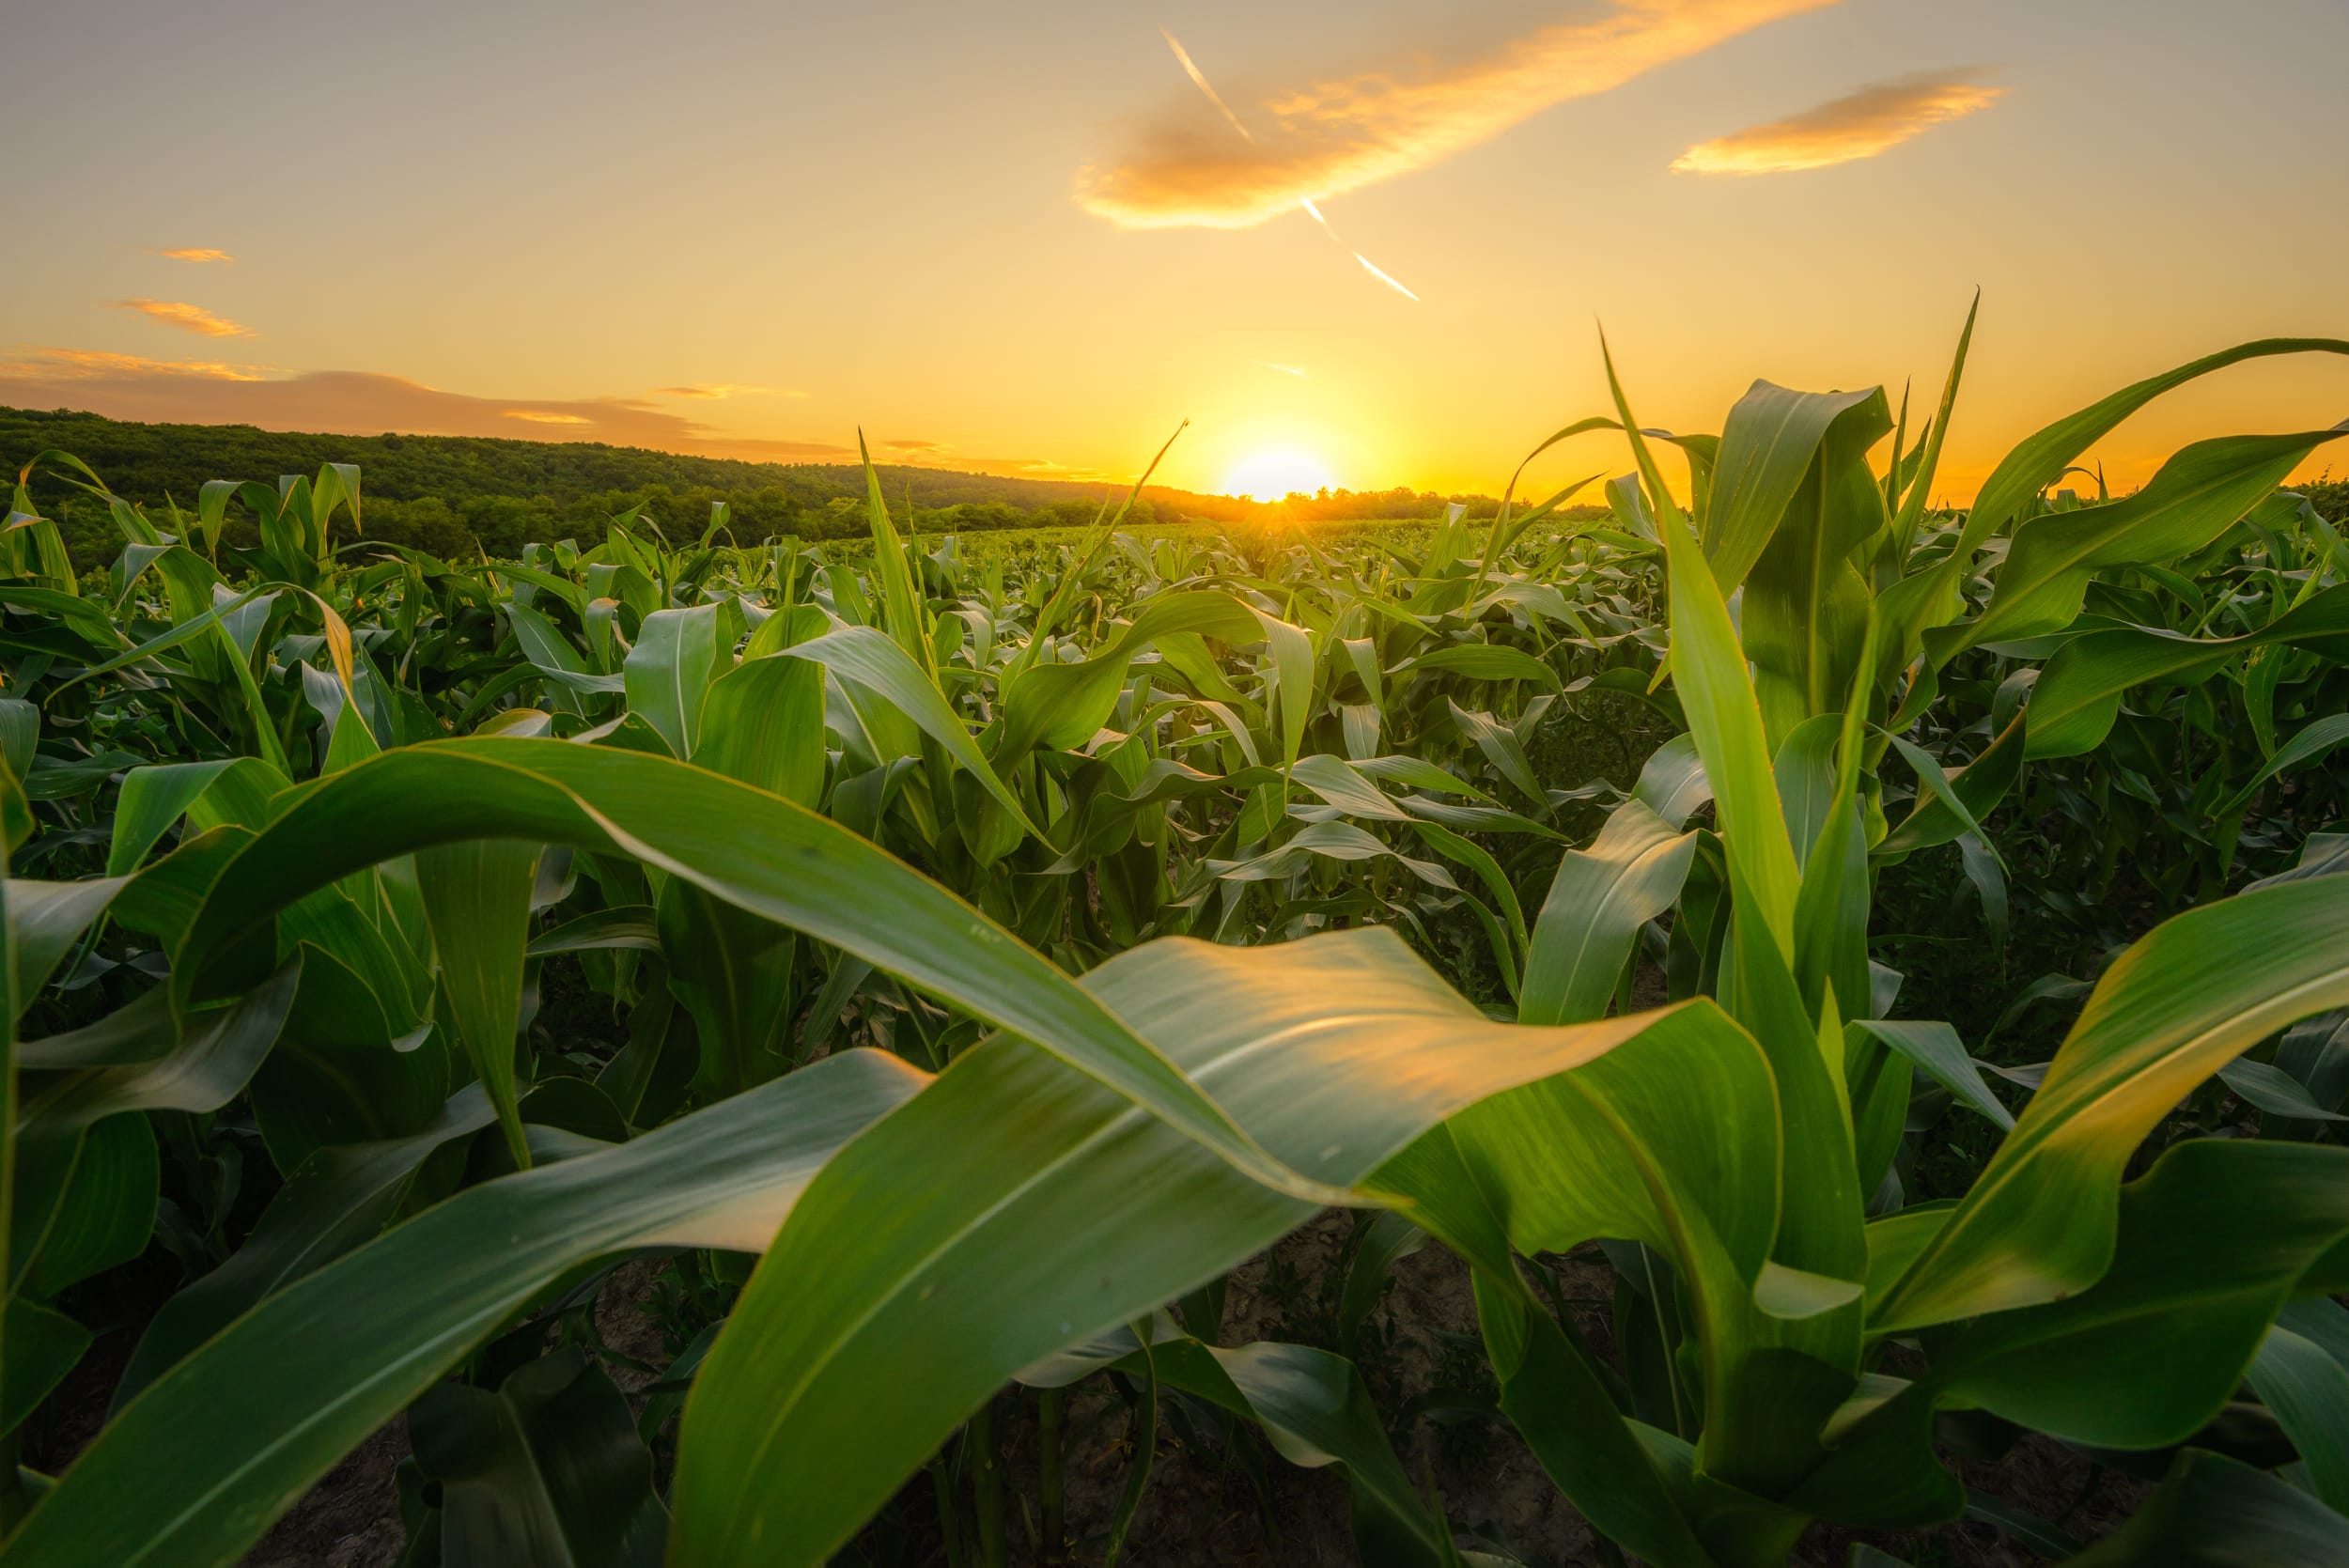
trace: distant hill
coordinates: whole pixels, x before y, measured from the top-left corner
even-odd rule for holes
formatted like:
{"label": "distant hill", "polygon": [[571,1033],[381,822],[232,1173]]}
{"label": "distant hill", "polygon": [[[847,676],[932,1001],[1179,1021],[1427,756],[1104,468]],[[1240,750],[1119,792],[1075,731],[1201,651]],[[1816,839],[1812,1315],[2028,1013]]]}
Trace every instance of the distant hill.
{"label": "distant hill", "polygon": [[[167,498],[191,508],[202,483],[214,478],[272,480],[334,461],[360,465],[365,535],[451,556],[510,555],[529,542],[594,536],[607,517],[640,503],[671,536],[700,533],[714,501],[729,503],[735,537],[745,540],[788,533],[811,539],[862,535],[864,477],[858,466],[748,462],[592,443],[389,434],[371,437],[275,432],[246,426],[142,424],[77,411],[0,409],[0,458],[13,471],[45,450],[64,450],[90,464],[116,494],[158,509]],[[959,473],[941,468],[879,464],[878,471],[893,508],[910,504],[923,532],[1033,527],[1091,522],[1105,498],[1123,495],[1123,487]],[[1452,499],[1489,514],[1493,499],[1401,490],[1331,493],[1285,503],[1288,515],[1301,519],[1433,518]],[[60,519],[76,563],[86,569],[113,558],[121,540],[101,506],[59,478],[34,479],[31,497],[44,514]],[[1153,486],[1145,490],[1134,520],[1243,521],[1268,510],[1255,503]]]}

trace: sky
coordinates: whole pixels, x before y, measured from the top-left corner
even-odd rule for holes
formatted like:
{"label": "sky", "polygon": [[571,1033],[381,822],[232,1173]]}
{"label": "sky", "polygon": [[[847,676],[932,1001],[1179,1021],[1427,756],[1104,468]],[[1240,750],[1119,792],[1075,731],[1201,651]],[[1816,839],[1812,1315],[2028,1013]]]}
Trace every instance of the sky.
{"label": "sky", "polygon": [[[1206,491],[1316,484],[1496,492],[1543,436],[1608,404],[1597,342],[1603,326],[1643,424],[1711,431],[1754,378],[1814,390],[1880,384],[1930,407],[1976,288],[1983,310],[1937,489],[1963,501],[2015,440],[2128,381],[2253,336],[2349,334],[2349,126],[2338,96],[2349,16],[2341,0],[1245,0],[665,4],[76,0],[13,18],[5,65],[13,133],[0,144],[12,237],[0,269],[0,403],[295,429],[500,434],[793,460],[905,460],[1039,477],[1128,481],[1186,419],[1159,478]],[[2308,354],[2232,368],[2155,404],[2094,450],[2115,489],[2135,485],[2185,441],[2246,431],[2326,428],[2349,414],[2349,359]],[[1584,436],[1534,466],[1535,487],[1626,467],[1620,438]]]}

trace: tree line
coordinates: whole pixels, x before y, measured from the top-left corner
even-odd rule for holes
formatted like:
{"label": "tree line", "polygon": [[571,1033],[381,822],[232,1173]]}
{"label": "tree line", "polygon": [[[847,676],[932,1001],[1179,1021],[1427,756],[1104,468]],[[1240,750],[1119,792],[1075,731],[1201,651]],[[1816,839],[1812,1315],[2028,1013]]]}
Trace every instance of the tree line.
{"label": "tree line", "polygon": [[[859,465],[754,462],[594,443],[385,433],[373,437],[269,431],[252,427],[136,423],[70,410],[45,411],[0,408],[0,451],[22,464],[45,450],[70,450],[89,464],[116,494],[159,511],[169,503],[192,510],[204,482],[315,472],[325,461],[356,463],[363,474],[362,535],[448,558],[511,557],[528,543],[596,536],[610,517],[637,505],[663,530],[699,535],[715,502],[729,507],[729,529],[739,542],[787,534],[813,540],[864,536],[864,476]],[[1003,476],[894,464],[876,465],[891,506],[924,534],[1084,525],[1124,496],[1124,486]],[[1283,516],[1309,521],[1430,519],[1455,501],[1484,516],[1498,506],[1492,497],[1395,489],[1377,491],[1325,490],[1272,505],[1153,485],[1136,502],[1128,520],[1137,525],[1194,520],[1229,525]],[[121,541],[102,505],[53,474],[34,481],[32,499],[42,514],[58,520],[76,565],[86,570],[112,559]]]}

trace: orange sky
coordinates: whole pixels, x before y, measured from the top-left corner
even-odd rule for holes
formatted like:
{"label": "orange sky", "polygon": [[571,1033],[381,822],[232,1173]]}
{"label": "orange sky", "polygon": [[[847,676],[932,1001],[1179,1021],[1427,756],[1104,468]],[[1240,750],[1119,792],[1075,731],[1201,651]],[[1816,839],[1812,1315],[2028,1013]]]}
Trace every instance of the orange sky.
{"label": "orange sky", "polygon": [[[12,116],[66,128],[19,177],[8,286],[0,291],[0,401],[147,418],[597,440],[750,458],[851,459],[860,425],[880,457],[1044,476],[1125,478],[1188,416],[1163,480],[1207,490],[1296,471],[1355,486],[1492,490],[1547,431],[1606,406],[1594,327],[1603,320],[1643,420],[1708,430],[1752,378],[1817,388],[1913,380],[1929,403],[1976,285],[1983,314],[1939,489],[1961,500],[2014,439],[2127,380],[2253,335],[2349,334],[2336,62],[2349,55],[2349,13],[2328,0],[2192,5],[2170,0],[1460,0],[1439,9],[1390,0],[1182,0],[1156,12],[1045,0],[1008,9],[885,2],[811,18],[776,7],[421,3],[391,11],[87,0],[14,27]],[[2326,427],[2349,411],[2349,361],[2311,357],[2232,368],[2126,423],[2093,456],[2126,488],[2186,439],[2242,430]],[[1625,466],[1621,445],[1591,437],[1541,463],[1536,485]],[[107,111],[93,114],[85,65],[107,63]]]}

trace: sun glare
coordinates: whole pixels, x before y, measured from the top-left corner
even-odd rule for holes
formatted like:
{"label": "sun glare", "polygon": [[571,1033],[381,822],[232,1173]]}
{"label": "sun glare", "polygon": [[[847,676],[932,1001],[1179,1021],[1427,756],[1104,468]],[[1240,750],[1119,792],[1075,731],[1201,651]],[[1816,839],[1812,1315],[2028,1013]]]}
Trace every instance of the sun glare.
{"label": "sun glare", "polygon": [[1314,456],[1292,448],[1254,452],[1226,473],[1222,487],[1224,493],[1262,502],[1279,501],[1291,494],[1309,494],[1335,484],[1328,468]]}

